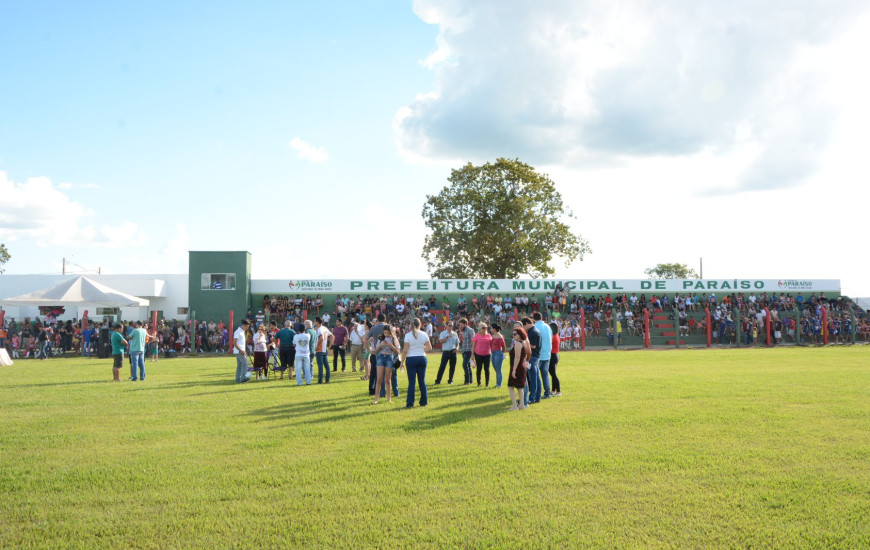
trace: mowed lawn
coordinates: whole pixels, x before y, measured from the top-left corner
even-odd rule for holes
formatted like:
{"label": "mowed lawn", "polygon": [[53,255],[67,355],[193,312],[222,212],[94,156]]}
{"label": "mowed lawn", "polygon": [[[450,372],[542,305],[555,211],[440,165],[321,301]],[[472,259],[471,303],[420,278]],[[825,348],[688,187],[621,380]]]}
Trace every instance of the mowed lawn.
{"label": "mowed lawn", "polygon": [[[785,548],[870,548],[870,346],[852,347],[563,353],[559,370],[564,394],[522,411],[508,412],[507,389],[430,385],[430,407],[403,409],[407,379],[400,378],[402,398],[374,406],[357,374],[339,373],[329,385],[298,387],[286,380],[233,384],[235,361],[230,357],[185,358],[147,363],[147,381],[112,383],[110,359],[19,360],[13,367],[0,367],[0,547],[156,548],[301,547],[324,548],[576,548],[580,547]],[[433,382],[438,358],[430,355],[429,382]]]}

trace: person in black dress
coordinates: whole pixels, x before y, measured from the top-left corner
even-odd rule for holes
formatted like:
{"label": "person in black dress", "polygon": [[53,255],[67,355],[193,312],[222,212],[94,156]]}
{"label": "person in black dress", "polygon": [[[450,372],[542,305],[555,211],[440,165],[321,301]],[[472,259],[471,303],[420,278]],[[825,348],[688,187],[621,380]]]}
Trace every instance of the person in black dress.
{"label": "person in black dress", "polygon": [[522,325],[516,324],[513,330],[513,340],[509,354],[510,362],[510,368],[508,382],[509,391],[511,402],[510,410],[525,409],[523,394],[523,389],[526,383],[526,375],[528,368],[528,362],[531,355],[531,350],[528,341],[528,336]]}

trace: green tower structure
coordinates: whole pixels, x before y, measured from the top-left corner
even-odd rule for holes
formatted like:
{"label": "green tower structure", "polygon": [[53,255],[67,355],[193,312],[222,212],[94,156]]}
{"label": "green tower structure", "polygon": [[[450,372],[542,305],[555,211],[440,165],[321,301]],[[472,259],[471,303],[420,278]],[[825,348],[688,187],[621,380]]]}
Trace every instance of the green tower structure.
{"label": "green tower structure", "polygon": [[244,317],[250,307],[251,291],[251,254],[246,251],[189,251],[189,318],[197,320],[229,321],[229,312],[234,310],[234,319],[236,323]]}

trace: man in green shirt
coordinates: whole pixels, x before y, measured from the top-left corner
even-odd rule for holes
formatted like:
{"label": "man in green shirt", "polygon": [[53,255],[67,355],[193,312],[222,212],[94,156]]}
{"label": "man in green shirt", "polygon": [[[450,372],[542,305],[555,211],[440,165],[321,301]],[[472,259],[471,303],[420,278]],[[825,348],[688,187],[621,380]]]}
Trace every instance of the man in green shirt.
{"label": "man in green shirt", "polygon": [[123,354],[128,342],[123,336],[121,332],[122,328],[122,324],[115,324],[113,328],[114,330],[111,336],[111,340],[113,360],[113,381],[120,381],[119,375],[123,360]]}

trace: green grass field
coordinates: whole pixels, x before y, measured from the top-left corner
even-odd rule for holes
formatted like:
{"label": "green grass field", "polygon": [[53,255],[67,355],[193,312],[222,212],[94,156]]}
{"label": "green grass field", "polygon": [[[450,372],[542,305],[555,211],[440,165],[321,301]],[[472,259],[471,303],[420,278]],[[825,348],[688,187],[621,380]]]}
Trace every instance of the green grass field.
{"label": "green grass field", "polygon": [[[399,381],[404,395],[393,404],[371,405],[365,384],[354,374],[340,374],[328,385],[298,388],[286,380],[233,384],[233,357],[176,359],[147,364],[146,382],[111,383],[111,360],[19,360],[14,367],[0,367],[0,527],[2,547],[154,548],[301,547],[328,548],[609,548],[613,547],[748,548],[870,548],[870,346],[854,347],[563,353],[560,371],[564,394],[524,411],[508,412],[507,389],[430,385],[430,407],[403,409],[407,379]],[[433,382],[438,359],[432,356],[428,376]]]}

